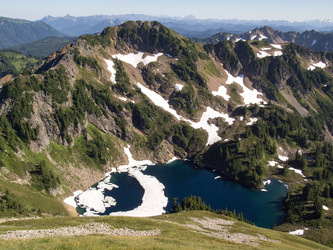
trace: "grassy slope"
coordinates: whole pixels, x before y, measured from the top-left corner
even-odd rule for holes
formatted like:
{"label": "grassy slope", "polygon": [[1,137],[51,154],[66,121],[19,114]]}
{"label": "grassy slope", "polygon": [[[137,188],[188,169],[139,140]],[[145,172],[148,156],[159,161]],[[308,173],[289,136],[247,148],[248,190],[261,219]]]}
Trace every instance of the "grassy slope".
{"label": "grassy slope", "polygon": [[[103,171],[101,167],[91,158],[86,155],[88,145],[82,136],[75,138],[75,143],[73,147],[66,147],[51,141],[48,151],[47,151],[56,165],[53,164],[47,157],[44,151],[38,154],[34,153],[21,141],[21,145],[24,153],[20,156],[12,151],[8,145],[4,144],[5,150],[0,152],[0,167],[5,167],[10,171],[5,174],[0,171],[0,191],[4,192],[6,189],[28,209],[41,210],[41,212],[56,215],[69,215],[64,207],[62,201],[62,196],[58,196],[54,197],[43,191],[38,190],[34,185],[19,184],[20,180],[25,178],[27,171],[31,171],[33,165],[38,164],[43,160],[61,180],[61,185],[66,194],[70,194],[69,190],[72,186],[77,184],[80,180],[67,180],[65,175],[69,173],[66,166],[71,165],[79,170],[82,168],[94,170],[98,172]],[[93,139],[98,133],[105,141],[110,149],[108,153],[108,160],[118,160],[120,156],[117,149],[112,142],[118,140],[112,136],[103,133],[91,124],[88,124],[88,133]],[[5,215],[3,211],[0,217],[14,216],[13,211]],[[64,166],[60,170],[58,165]],[[74,181],[76,184],[72,184]]]}
{"label": "grassy slope", "polygon": [[18,52],[13,51],[9,50],[0,50],[0,57],[1,57],[5,58],[8,62],[14,66],[18,73],[19,72],[20,73],[25,70],[28,64],[33,65],[37,64],[38,63],[38,59],[36,58],[23,55]]}
{"label": "grassy slope", "polygon": [[35,64],[39,61],[38,60],[32,57],[28,57],[23,55],[21,55],[15,52],[9,52],[11,51],[4,53],[8,56],[13,58],[12,62],[11,62],[19,72],[23,70],[27,65],[28,63]]}
{"label": "grassy slope", "polygon": [[[19,201],[23,204],[29,209],[36,208],[34,209],[39,209],[43,212],[47,212],[51,214],[68,215],[68,213],[65,209],[61,201],[49,195],[39,192],[27,185],[23,185],[5,180],[1,178],[0,181],[0,186],[1,190],[8,189],[9,192],[19,199]],[[7,215],[12,217],[13,215]]]}
{"label": "grassy slope", "polygon": [[[25,248],[29,249],[54,248],[86,248],[93,249],[112,248],[116,249],[123,248],[165,248],[170,249],[179,248],[183,249],[228,248],[249,248],[250,246],[231,242],[215,238],[199,233],[188,227],[183,224],[196,224],[190,220],[191,217],[200,218],[207,217],[214,218],[231,219],[226,217],[206,212],[191,211],[182,213],[165,215],[152,218],[105,217],[68,217],[48,218],[26,221],[15,221],[3,223],[0,229],[0,233],[4,233],[9,230],[46,229],[61,227],[83,225],[92,222],[104,222],[115,228],[127,228],[137,230],[144,230],[161,229],[162,233],[158,236],[137,238],[126,236],[117,236],[95,235],[68,237],[49,237],[38,239],[16,240],[4,240],[0,241],[0,248]],[[302,238],[271,230],[259,228],[241,222],[237,222],[231,226],[230,232],[236,233],[236,232],[254,235],[261,234],[271,239],[280,240],[281,243],[258,242],[261,244],[257,248],[301,249],[309,249],[314,248],[326,249],[326,247]],[[177,224],[169,222],[176,222]]]}

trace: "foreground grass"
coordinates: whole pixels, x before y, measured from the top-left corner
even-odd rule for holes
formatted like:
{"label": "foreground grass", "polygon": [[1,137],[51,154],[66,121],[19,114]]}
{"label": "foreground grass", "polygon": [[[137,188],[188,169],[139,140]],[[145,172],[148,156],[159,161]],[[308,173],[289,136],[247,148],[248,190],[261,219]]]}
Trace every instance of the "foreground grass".
{"label": "foreground grass", "polygon": [[30,210],[33,209],[38,209],[42,212],[47,212],[54,215],[68,215],[68,213],[64,207],[62,201],[53,197],[49,195],[38,191],[32,188],[27,185],[23,185],[5,180],[0,177],[0,190],[6,190],[6,189],[24,205]]}
{"label": "foreground grass", "polygon": [[105,235],[95,235],[64,237],[48,237],[36,239],[4,240],[0,240],[0,248],[3,249],[42,249],[104,249],[134,248],[149,249],[155,248],[170,249],[195,249],[218,248],[228,249],[235,248],[268,248],[291,249],[310,249],[314,248],[321,249],[328,249],[324,246],[310,241],[303,238],[286,234],[281,232],[260,228],[247,224],[241,222],[237,222],[231,226],[228,226],[230,232],[243,233],[256,236],[258,234],[262,234],[268,238],[281,241],[281,243],[275,243],[259,241],[259,246],[255,247],[215,238],[201,233],[194,229],[187,227],[186,224],[198,225],[191,220],[191,217],[200,218],[208,217],[213,218],[231,219],[227,217],[207,212],[197,212],[192,211],[166,215],[150,218],[108,217],[56,217],[25,221],[12,221],[1,224],[0,231],[0,235],[9,230],[45,229],[83,225],[92,222],[103,222],[108,224],[114,228],[127,228],[135,230],[152,230],[157,228],[163,230],[159,236],[145,237],[115,236]]}

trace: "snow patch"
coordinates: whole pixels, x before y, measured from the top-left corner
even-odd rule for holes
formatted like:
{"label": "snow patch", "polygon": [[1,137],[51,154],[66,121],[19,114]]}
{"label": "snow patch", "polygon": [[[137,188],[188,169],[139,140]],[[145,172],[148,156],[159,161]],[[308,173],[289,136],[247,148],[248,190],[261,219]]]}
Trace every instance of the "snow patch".
{"label": "snow patch", "polygon": [[271,44],[271,46],[277,49],[278,49],[282,50],[282,46],[278,44]]}
{"label": "snow patch", "polygon": [[103,202],[104,198],[104,195],[102,191],[97,189],[92,188],[87,190],[80,195],[78,196],[77,201],[80,206],[86,208],[86,211],[84,215],[90,214],[88,215],[99,213],[104,213],[106,209]]}
{"label": "snow patch", "polygon": [[269,166],[274,166],[279,162],[273,161],[269,161],[268,164],[269,162]]}
{"label": "snow patch", "polygon": [[78,190],[78,191],[73,192],[73,196],[71,196],[65,199],[64,202],[69,205],[75,208],[77,207],[77,202],[76,204],[75,198],[83,192],[82,190]]}
{"label": "snow patch", "polygon": [[313,60],[311,60],[311,64],[308,68],[308,70],[312,71],[312,69],[313,71],[316,67],[324,69],[326,66],[327,68],[327,64],[321,61],[317,63],[316,62],[315,64]]}
{"label": "snow patch", "polygon": [[270,179],[266,179],[268,180],[263,181],[263,185],[265,186],[271,184],[271,180]]}
{"label": "snow patch", "polygon": [[295,235],[299,236],[304,234],[304,229],[300,229],[293,231],[289,232],[289,234]]}
{"label": "snow patch", "polygon": [[289,157],[280,155],[278,155],[278,158],[282,161],[288,161],[289,159]]}
{"label": "snow patch", "polygon": [[263,101],[264,105],[268,103],[261,98],[258,98],[258,95],[263,95],[262,93],[255,89],[252,90],[245,86],[244,81],[244,76],[242,75],[235,77],[230,74],[227,70],[225,70],[227,74],[228,78],[228,79],[226,82],[226,84],[230,84],[234,83],[234,82],[238,84],[242,87],[243,91],[243,92],[239,94],[243,97],[245,105],[254,104],[261,104]]}
{"label": "snow patch", "polygon": [[236,43],[241,40],[243,41],[247,41],[245,39],[241,38],[236,38],[235,41]]}
{"label": "snow patch", "polygon": [[314,67],[325,68],[327,66],[324,62],[321,61],[312,65],[316,66]]}
{"label": "snow patch", "polygon": [[110,80],[115,83],[116,83],[116,71],[114,67],[114,62],[111,60],[109,60],[105,59],[105,61],[107,64],[107,71],[108,69],[111,74]]}
{"label": "snow patch", "polygon": [[283,52],[281,51],[274,51],[273,57],[274,56],[282,56],[283,54]]}
{"label": "snow patch", "polygon": [[260,51],[257,53],[257,57],[259,58],[263,58],[271,56],[272,55],[264,51]]}
{"label": "snow patch", "polygon": [[273,48],[266,47],[265,48],[261,48],[262,51],[267,51],[272,49]]}
{"label": "snow patch", "polygon": [[316,68],[315,66],[311,65],[307,68],[307,70],[312,71]]}
{"label": "snow patch", "polygon": [[213,109],[209,107],[207,107],[207,109],[203,114],[200,121],[196,123],[189,121],[192,127],[197,129],[201,128],[207,131],[208,135],[208,140],[206,145],[210,145],[222,139],[222,138],[218,136],[218,128],[216,125],[212,124],[208,124],[208,120],[210,119],[219,118],[219,117],[224,118],[229,125],[232,125],[235,120],[234,118],[230,118],[228,114],[218,112]]}
{"label": "snow patch", "polygon": [[119,99],[123,101],[127,101],[127,98],[123,97],[118,97]]}
{"label": "snow patch", "polygon": [[142,166],[149,165],[153,165],[153,163],[149,160],[138,161],[134,159],[130,151],[130,145],[126,145],[128,146],[124,148],[124,151],[128,158],[129,163],[126,165],[121,165],[118,167],[119,171],[124,172],[125,172],[131,167]]}
{"label": "snow patch", "polygon": [[212,94],[215,96],[219,96],[223,97],[226,101],[229,101],[230,97],[227,93],[227,88],[224,86],[220,86],[218,90],[219,91],[212,91]]}
{"label": "snow patch", "polygon": [[76,198],[77,205],[85,209],[87,211],[82,215],[87,216],[97,216],[99,212],[100,213],[104,213],[105,212],[107,207],[115,206],[116,205],[116,201],[115,199],[111,197],[105,196],[104,195],[105,190],[111,190],[114,188],[118,188],[118,186],[114,184],[110,183],[110,178],[112,177],[109,175],[105,178],[97,184],[96,188],[92,188],[92,187],[85,191],[80,193]]}
{"label": "snow patch", "polygon": [[246,123],[246,125],[250,126],[254,124],[254,123],[258,121],[258,119],[256,118],[250,118],[250,122]]}
{"label": "snow patch", "polygon": [[312,45],[310,46],[314,46],[317,42],[317,40],[313,40]]}
{"label": "snow patch", "polygon": [[[128,164],[119,166],[118,171],[124,172],[128,172],[130,176],[136,178],[144,190],[144,193],[141,205],[130,211],[110,213],[113,216],[123,216],[144,217],[160,215],[165,212],[164,207],[166,207],[168,200],[164,193],[164,185],[158,181],[155,177],[144,174],[140,171],[144,170],[146,165],[152,165],[152,162],[148,160],[138,161],[134,159],[130,151],[130,147],[129,145],[123,149],[128,158]],[[96,188],[91,188],[79,195],[77,199],[79,205],[87,210],[86,211],[83,216],[95,216],[99,213],[104,213],[107,207],[116,205],[116,200],[110,196],[104,197],[104,189],[110,190],[113,188],[118,188],[118,186],[110,183],[111,173],[116,172],[117,171],[114,167],[110,172],[106,174],[106,177],[103,181],[99,182]],[[171,160],[177,159],[176,157]]]}
{"label": "snow patch", "polygon": [[174,109],[172,109],[166,100],[161,96],[155,92],[147,88],[139,83],[137,83],[137,85],[144,94],[156,105],[162,108],[173,115],[175,117],[179,120],[183,120],[183,118],[179,115],[177,113]]}
{"label": "snow patch", "polygon": [[182,90],[184,86],[180,84],[176,84],[176,89],[177,91],[181,91]]}
{"label": "snow patch", "polygon": [[297,169],[290,167],[289,166],[289,170],[291,170],[297,173],[298,174],[300,174],[303,178],[307,178],[306,177],[303,173],[302,170]]}
{"label": "snow patch", "polygon": [[220,118],[218,117],[224,118],[229,125],[232,125],[235,120],[234,118],[230,118],[228,114],[218,112],[208,106],[207,109],[203,114],[200,121],[196,123],[192,121],[188,120],[177,114],[175,110],[171,108],[167,101],[161,96],[155,92],[145,87],[138,82],[137,85],[145,95],[147,95],[150,100],[156,105],[162,108],[171,114],[177,119],[189,122],[192,127],[197,129],[201,128],[207,131],[208,137],[207,145],[210,145],[222,139],[218,135],[218,128],[216,125],[207,123],[209,119]]}
{"label": "snow patch", "polygon": [[267,37],[261,34],[259,34],[261,36],[258,38],[261,42],[263,39],[269,39]]}
{"label": "snow patch", "polygon": [[168,200],[164,193],[164,185],[161,183],[153,176],[143,174],[139,169],[135,168],[129,168],[128,172],[130,176],[136,178],[145,191],[142,200],[142,204],[136,208],[132,210],[123,212],[124,211],[110,213],[111,216],[122,216],[141,217],[145,217],[161,215],[165,212],[164,207],[166,207]]}
{"label": "snow patch", "polygon": [[145,52],[139,52],[136,54],[132,53],[125,55],[120,54],[114,55],[112,57],[132,65],[132,66],[136,68],[138,65],[138,64],[142,62],[145,66],[150,63],[153,62],[157,61],[158,57],[162,56],[164,54],[162,53],[158,53],[151,56],[152,55],[147,55],[147,56],[143,58]]}
{"label": "snow patch", "polygon": [[169,164],[179,159],[175,156],[166,163]]}
{"label": "snow patch", "polygon": [[330,209],[326,206],[324,205],[322,206],[324,210],[328,211]]}

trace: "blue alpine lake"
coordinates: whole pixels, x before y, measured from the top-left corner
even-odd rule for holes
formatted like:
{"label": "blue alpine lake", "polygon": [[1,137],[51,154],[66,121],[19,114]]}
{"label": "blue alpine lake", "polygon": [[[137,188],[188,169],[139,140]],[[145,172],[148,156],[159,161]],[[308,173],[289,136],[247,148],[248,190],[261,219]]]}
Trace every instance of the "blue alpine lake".
{"label": "blue alpine lake", "polygon": [[[193,195],[201,197],[203,201],[214,209],[227,209],[231,211],[235,210],[237,214],[242,212],[244,217],[250,221],[261,227],[270,228],[283,222],[285,214],[281,209],[281,205],[288,191],[286,185],[273,178],[270,183],[264,186],[266,191],[252,190],[232,182],[223,177],[219,178],[217,174],[207,170],[196,168],[188,162],[178,161],[168,164],[158,164],[153,166],[149,166],[142,173],[154,176],[165,186],[165,196],[168,197],[168,204],[165,210],[168,211],[173,207],[173,198],[177,197],[179,202],[185,197]],[[133,209],[141,204],[144,191],[136,179],[130,176],[126,173],[113,173],[110,182],[119,186],[119,188],[115,188],[109,191],[105,190],[105,195],[115,198],[117,205],[107,209],[104,214],[120,211],[128,211]]]}

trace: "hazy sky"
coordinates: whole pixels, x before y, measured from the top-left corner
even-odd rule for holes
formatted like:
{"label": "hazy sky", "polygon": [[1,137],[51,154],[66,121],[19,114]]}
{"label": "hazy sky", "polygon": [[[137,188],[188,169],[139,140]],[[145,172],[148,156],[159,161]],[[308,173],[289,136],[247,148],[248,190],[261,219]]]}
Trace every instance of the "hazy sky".
{"label": "hazy sky", "polygon": [[55,16],[63,16],[67,14],[75,16],[85,16],[99,14],[113,15],[124,14],[143,14],[159,16],[160,15],[183,17],[189,15],[193,15],[198,18],[203,19],[209,18],[224,19],[231,19],[236,18],[240,20],[259,20],[263,19],[274,20],[302,21],[307,20],[325,18],[333,19],[333,0],[277,0],[273,1],[267,0],[169,0],[162,1],[158,0],[56,0],[52,1],[46,0],[1,0],[0,7],[0,16],[32,20],[36,20],[48,15]]}

